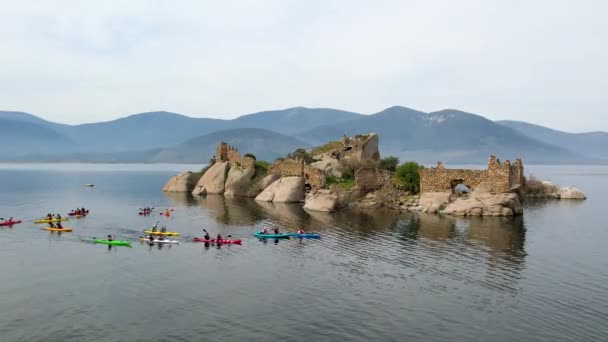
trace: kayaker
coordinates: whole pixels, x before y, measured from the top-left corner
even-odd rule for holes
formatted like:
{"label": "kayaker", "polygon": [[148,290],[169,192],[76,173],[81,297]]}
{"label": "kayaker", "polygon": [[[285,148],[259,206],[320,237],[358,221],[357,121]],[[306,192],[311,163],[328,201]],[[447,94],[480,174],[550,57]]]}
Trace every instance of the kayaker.
{"label": "kayaker", "polygon": [[211,238],[208,232],[205,231],[205,234],[203,239],[206,240],[210,240]]}
{"label": "kayaker", "polygon": [[305,234],[304,230],[301,228],[299,228],[297,232],[297,234]]}
{"label": "kayaker", "polygon": [[220,235],[219,232],[216,238],[216,242],[221,241],[219,240],[223,240],[222,235],[221,237],[221,233]]}
{"label": "kayaker", "polygon": [[156,232],[157,230],[157,225],[156,224],[152,226],[152,232]]}
{"label": "kayaker", "polygon": [[113,239],[111,235],[107,235],[107,239],[109,242],[113,241]]}
{"label": "kayaker", "polygon": [[164,241],[164,238],[161,234],[158,238],[159,241]]}
{"label": "kayaker", "polygon": [[81,214],[84,215],[86,214],[86,211],[84,207],[82,207],[81,210]]}
{"label": "kayaker", "polygon": [[57,228],[62,229],[63,228],[61,222],[58,222],[56,225]]}
{"label": "kayaker", "polygon": [[264,234],[268,234],[268,230],[267,227],[264,227],[264,228],[261,233]]}
{"label": "kayaker", "polygon": [[52,214],[48,213],[47,216],[47,220],[52,220],[53,219]]}
{"label": "kayaker", "polygon": [[274,234],[279,234],[279,229],[280,228],[276,227],[274,229]]}
{"label": "kayaker", "polygon": [[167,231],[166,226],[164,226],[161,228],[161,232],[163,233]]}
{"label": "kayaker", "polygon": [[56,216],[57,219],[61,220],[61,216],[62,215],[58,214]]}
{"label": "kayaker", "polygon": [[55,225],[51,222],[49,222],[49,228],[55,228]]}
{"label": "kayaker", "polygon": [[154,240],[154,238],[151,234],[148,236],[148,240],[151,242],[155,241]]}

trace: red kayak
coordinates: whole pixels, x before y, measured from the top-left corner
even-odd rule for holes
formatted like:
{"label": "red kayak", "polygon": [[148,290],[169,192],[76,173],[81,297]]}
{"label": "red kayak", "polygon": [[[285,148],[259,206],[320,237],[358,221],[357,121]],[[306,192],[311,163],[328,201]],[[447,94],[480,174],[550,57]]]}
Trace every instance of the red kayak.
{"label": "red kayak", "polygon": [[0,222],[0,226],[11,226],[15,224],[18,224],[22,222],[21,220],[14,220],[12,221],[8,221]]}
{"label": "red kayak", "polygon": [[149,215],[152,213],[150,212],[139,212],[139,215]]}
{"label": "red kayak", "polygon": [[89,210],[86,210],[84,214],[75,212],[73,211],[68,214],[70,216],[74,216],[78,215],[85,216],[89,213]]}
{"label": "red kayak", "polygon": [[195,237],[192,242],[212,243],[227,244],[241,244],[241,240],[233,240],[223,239],[219,240],[213,239],[206,240],[201,238]]}

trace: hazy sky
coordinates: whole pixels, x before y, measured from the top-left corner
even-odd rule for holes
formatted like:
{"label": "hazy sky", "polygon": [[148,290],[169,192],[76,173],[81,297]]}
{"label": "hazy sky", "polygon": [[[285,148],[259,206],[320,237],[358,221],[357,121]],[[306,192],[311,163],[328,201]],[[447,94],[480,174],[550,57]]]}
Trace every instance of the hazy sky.
{"label": "hazy sky", "polygon": [[467,0],[431,1],[289,1],[285,0],[221,1],[109,1],[35,1],[19,0],[0,3],[0,109],[26,111],[54,121],[78,123],[106,120],[144,111],[164,110],[202,117],[231,118],[251,112],[297,106],[337,108],[370,114],[397,104],[425,111],[454,108],[484,115],[489,118],[523,120],[569,131],[608,130],[608,19],[608,1],[513,1]]}

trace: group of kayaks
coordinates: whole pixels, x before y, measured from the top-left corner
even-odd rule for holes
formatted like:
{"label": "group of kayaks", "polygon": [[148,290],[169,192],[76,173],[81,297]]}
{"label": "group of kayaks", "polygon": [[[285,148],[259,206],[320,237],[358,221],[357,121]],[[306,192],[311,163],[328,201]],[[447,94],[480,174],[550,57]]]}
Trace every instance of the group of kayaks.
{"label": "group of kayaks", "polygon": [[[173,238],[181,236],[179,232],[170,231],[166,231],[164,226],[162,230],[156,230],[156,225],[151,228],[143,231],[148,237],[140,237],[139,241],[143,243],[166,244],[177,244],[181,241]],[[291,238],[310,239],[316,239],[320,238],[320,233],[302,233],[301,230],[294,232],[277,233],[276,229],[274,233],[270,233],[265,230],[262,232],[255,232],[253,236],[260,239],[287,239]],[[32,221],[37,224],[49,223],[49,227],[41,228],[44,230],[54,232],[72,232],[72,228],[61,226],[61,222],[68,221],[70,218],[63,218],[58,215]],[[237,239],[221,238],[218,234],[218,239],[208,238],[208,234],[203,238],[199,237],[195,237],[190,241],[195,242],[209,244],[241,244],[243,240]],[[116,240],[109,236],[105,239],[92,238],[89,242],[116,246],[131,246],[131,241]],[[89,210],[84,211],[79,209],[77,210],[72,210],[68,215],[73,218],[83,217],[89,214]],[[10,226],[21,223],[21,220],[13,220],[11,216],[10,220],[0,221],[0,226]],[[149,215],[153,208],[146,208],[140,212],[140,215]],[[166,209],[161,212],[161,215],[169,216],[172,210]],[[53,223],[59,223],[56,227]]]}

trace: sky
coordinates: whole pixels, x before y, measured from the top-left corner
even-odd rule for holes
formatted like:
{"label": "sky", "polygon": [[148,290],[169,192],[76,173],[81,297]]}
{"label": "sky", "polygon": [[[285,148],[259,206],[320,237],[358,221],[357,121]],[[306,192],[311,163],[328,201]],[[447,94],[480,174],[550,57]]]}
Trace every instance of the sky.
{"label": "sky", "polygon": [[428,112],[451,108],[479,114],[493,120],[504,119],[521,120],[572,132],[608,130],[608,43],[608,1],[515,0],[383,1],[332,0],[172,1],[153,0],[103,1],[22,0],[0,3],[0,109],[30,112],[48,120],[69,123],[104,121],[140,112],[164,110],[196,117],[232,118],[248,113],[299,106],[336,108],[370,115],[395,104]]}

